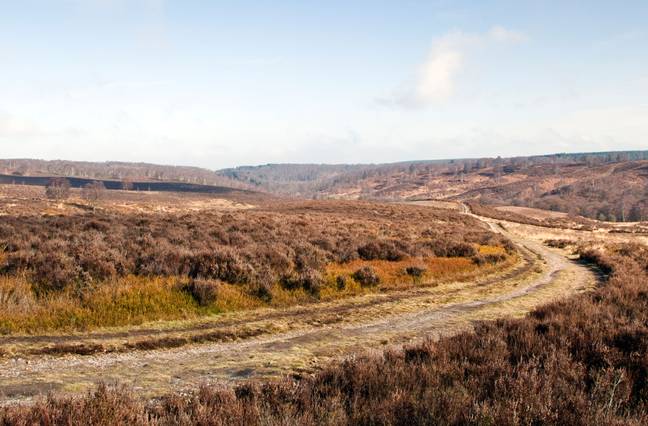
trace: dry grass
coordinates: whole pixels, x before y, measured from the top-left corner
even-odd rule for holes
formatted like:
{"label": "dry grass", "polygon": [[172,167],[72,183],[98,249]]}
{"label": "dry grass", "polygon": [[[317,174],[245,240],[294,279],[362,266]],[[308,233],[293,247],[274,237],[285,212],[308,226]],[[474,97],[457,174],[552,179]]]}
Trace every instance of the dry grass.
{"label": "dry grass", "polygon": [[[32,292],[32,287],[24,277],[0,277],[0,333],[4,334],[23,333],[81,331],[105,327],[132,326],[158,320],[182,320],[193,319],[203,316],[254,309],[266,306],[284,307],[343,298],[362,294],[409,288],[422,285],[433,285],[445,281],[486,275],[511,264],[516,261],[513,256],[506,264],[477,266],[470,258],[430,258],[408,259],[393,262],[377,260],[369,261],[357,260],[342,264],[331,264],[326,267],[325,279],[317,297],[303,288],[287,289],[277,283],[271,287],[269,301],[264,301],[250,294],[240,286],[218,282],[214,301],[203,305],[185,289],[191,280],[186,277],[141,277],[132,275],[97,285],[91,292],[85,292],[80,298],[72,289],[39,297]],[[371,266],[377,271],[381,284],[377,287],[363,287],[353,279],[353,273],[363,266]],[[408,266],[418,266],[426,270],[422,277],[412,277],[405,272]],[[490,253],[505,252],[501,247],[481,246],[480,251]],[[345,286],[341,289],[336,281],[341,275],[347,278]]]}
{"label": "dry grass", "polygon": [[610,227],[607,224],[582,217],[563,215],[564,216],[551,215],[550,212],[544,215],[534,214],[526,214],[518,209],[500,209],[474,202],[468,202],[467,204],[470,208],[471,212],[477,215],[487,217],[494,219],[549,228],[554,229],[554,228],[592,231],[600,227]]}
{"label": "dry grass", "polygon": [[[194,317],[201,310],[190,296],[175,290],[176,282],[169,278],[140,278],[130,276],[100,287],[80,299],[69,291],[38,298],[31,292],[28,284],[21,280],[13,280],[14,287],[27,289],[23,300],[18,303],[10,303],[0,314],[0,332],[4,333],[49,331],[56,330],[62,331],[85,330],[103,326],[115,326],[129,324],[137,324],[154,319],[172,319]],[[13,281],[4,277],[4,283]]]}
{"label": "dry grass", "polygon": [[[102,211],[66,216],[6,216],[0,226],[0,273],[3,277],[3,294],[11,292],[11,306],[0,312],[0,331],[5,333],[59,330],[85,330],[105,326],[135,325],[154,320],[174,320],[266,306],[288,306],[345,296],[449,278],[456,278],[478,271],[473,258],[480,250],[511,250],[511,245],[505,239],[482,228],[475,219],[452,212],[421,207],[360,202],[289,202],[243,211],[223,211],[146,214],[118,214]],[[350,277],[360,265],[375,265],[383,285],[375,289],[360,288],[350,278],[347,285],[339,287],[337,276]],[[216,280],[218,289],[215,302],[205,303],[189,289],[196,287],[192,280]],[[403,272],[407,267],[420,265],[426,272],[415,279]]]}
{"label": "dry grass", "polygon": [[[444,258],[436,257],[428,257],[426,258],[407,258],[399,261],[369,260],[358,259],[343,264],[337,263],[328,265],[326,269],[327,281],[332,287],[338,276],[344,277],[353,285],[353,273],[363,267],[369,266],[374,269],[380,278],[380,289],[401,288],[414,284],[419,285],[427,285],[450,279],[457,279],[464,275],[470,275],[480,268],[471,258],[461,257]],[[502,247],[488,246],[479,246],[478,251],[484,254],[500,254],[505,255],[505,251]],[[425,270],[420,277],[413,277],[407,273],[407,267],[417,267]],[[352,288],[356,289],[360,286],[356,285]]]}
{"label": "dry grass", "polygon": [[648,342],[646,292],[646,247],[615,246],[601,252],[584,254],[587,258],[613,270],[609,281],[594,291],[541,307],[522,319],[505,319],[477,324],[476,331],[379,354],[353,358],[308,377],[265,383],[249,383],[232,388],[204,387],[191,395],[171,395],[154,404],[148,404],[126,390],[101,388],[85,397],[73,399],[52,397],[31,407],[17,406],[0,409],[0,419],[7,424],[67,424],[79,418],[95,424],[126,422],[133,424],[207,424],[225,425],[300,424],[306,425],[327,424],[398,425],[427,424],[500,424],[504,425],[559,424],[639,425],[648,423]]}
{"label": "dry grass", "polygon": [[497,210],[518,214],[523,216],[527,216],[537,220],[554,219],[558,219],[565,218],[569,215],[563,212],[559,212],[526,207],[514,206],[502,206],[494,208]]}

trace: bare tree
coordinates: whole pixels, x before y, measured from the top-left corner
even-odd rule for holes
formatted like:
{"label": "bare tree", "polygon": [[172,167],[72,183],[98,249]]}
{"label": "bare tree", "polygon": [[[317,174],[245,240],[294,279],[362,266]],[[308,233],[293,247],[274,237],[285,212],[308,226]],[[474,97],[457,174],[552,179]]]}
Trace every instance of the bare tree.
{"label": "bare tree", "polygon": [[106,189],[103,183],[99,181],[94,181],[83,186],[81,193],[82,198],[92,203],[97,201],[102,198]]}
{"label": "bare tree", "polygon": [[64,178],[52,178],[46,187],[45,192],[47,198],[54,200],[63,200],[68,198],[70,194],[70,184],[68,180]]}
{"label": "bare tree", "polygon": [[132,190],[134,186],[133,181],[129,178],[124,178],[123,180],[122,178],[122,183],[121,185],[123,190],[128,191]]}

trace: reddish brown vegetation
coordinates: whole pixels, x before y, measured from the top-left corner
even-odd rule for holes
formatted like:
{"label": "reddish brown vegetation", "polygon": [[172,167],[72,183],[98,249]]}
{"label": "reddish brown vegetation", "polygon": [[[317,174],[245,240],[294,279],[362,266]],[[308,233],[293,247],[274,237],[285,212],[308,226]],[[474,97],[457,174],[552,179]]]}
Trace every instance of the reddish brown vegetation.
{"label": "reddish brown vegetation", "polygon": [[562,249],[572,245],[576,244],[574,241],[566,239],[549,239],[544,241],[544,243],[550,247],[556,248],[560,248]]}
{"label": "reddish brown vegetation", "polygon": [[605,226],[587,219],[578,217],[571,217],[563,219],[556,218],[541,220],[511,212],[498,210],[490,206],[484,205],[477,202],[466,202],[472,213],[482,216],[500,220],[551,228],[571,229],[586,230],[591,231],[597,226]]}
{"label": "reddish brown vegetation", "polygon": [[201,306],[207,306],[216,301],[218,287],[219,285],[218,281],[203,279],[192,279],[190,283],[182,288],[182,290],[187,291],[196,301]]}
{"label": "reddish brown vegetation", "polygon": [[63,178],[53,178],[46,187],[45,194],[48,199],[57,200],[63,200],[69,197],[70,193],[70,184],[68,180]]}
{"label": "reddish brown vegetation", "polygon": [[50,399],[30,407],[7,407],[0,411],[0,422],[7,424],[69,424],[82,417],[87,423],[258,425],[263,424],[550,424],[646,424],[648,417],[648,250],[642,246],[627,245],[611,247],[605,252],[584,252],[583,256],[612,271],[608,281],[594,292],[541,307],[522,320],[503,320],[478,324],[474,333],[465,333],[439,341],[386,352],[381,356],[354,358],[309,377],[266,384],[246,384],[231,390],[207,387],[190,396],[172,395],[151,406],[124,390],[101,389],[81,399]]}
{"label": "reddish brown vegetation", "polygon": [[648,182],[648,151],[574,154],[562,154],[528,157],[466,159],[430,162],[422,161],[375,165],[268,165],[254,167],[244,167],[220,171],[221,175],[277,193],[296,195],[350,197],[369,199],[440,199],[450,197],[465,200],[477,199],[484,204],[524,206],[563,212],[606,221],[645,221],[648,217],[648,199],[646,190]]}
{"label": "reddish brown vegetation", "polygon": [[[26,272],[35,285],[38,293],[74,288],[82,292],[97,283],[130,274],[145,276],[186,276],[196,279],[220,280],[228,283],[248,285],[251,292],[262,298],[270,296],[269,289],[276,281],[288,288],[302,288],[314,294],[318,294],[324,265],[333,262],[346,262],[357,258],[395,260],[408,256],[470,257],[476,253],[473,243],[499,245],[507,244],[502,238],[479,227],[473,219],[447,212],[424,208],[353,202],[342,203],[304,202],[244,212],[224,213],[195,213],[179,215],[121,215],[99,212],[86,215],[45,217],[37,216],[21,217],[5,216],[0,227],[0,248],[4,248],[4,259],[0,265],[0,274],[19,274]],[[207,288],[195,281],[189,292],[200,302]]]}
{"label": "reddish brown vegetation", "polygon": [[371,266],[366,266],[354,271],[353,278],[364,287],[377,286],[380,282],[380,278]]}

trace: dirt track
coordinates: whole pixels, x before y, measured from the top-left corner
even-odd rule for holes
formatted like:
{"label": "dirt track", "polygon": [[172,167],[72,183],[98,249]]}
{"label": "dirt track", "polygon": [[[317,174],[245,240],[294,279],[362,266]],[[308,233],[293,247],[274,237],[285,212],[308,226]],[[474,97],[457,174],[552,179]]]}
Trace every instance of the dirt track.
{"label": "dirt track", "polygon": [[[221,329],[250,331],[247,338],[227,338],[222,341],[159,350],[103,353],[89,355],[37,356],[0,360],[0,394],[4,402],[29,400],[34,396],[51,390],[73,393],[87,391],[99,382],[128,384],[146,396],[158,396],[173,390],[188,390],[206,382],[238,380],[255,377],[275,377],[292,373],[308,372],[334,359],[360,351],[377,349],[425,338],[434,338],[468,329],[475,320],[522,315],[537,305],[581,291],[595,284],[596,276],[593,271],[526,237],[508,232],[492,220],[479,217],[494,230],[503,233],[519,246],[524,260],[513,269],[475,281],[450,283],[439,286],[406,291],[377,294],[283,310],[270,310],[230,316],[216,322],[201,324],[174,332]],[[101,335],[71,337],[77,343],[115,342],[131,335],[120,333],[105,333]],[[41,336],[42,341],[16,339],[13,343],[29,345],[49,343]],[[169,335],[163,330],[133,331],[133,335],[150,334]],[[461,212],[468,215],[465,205],[460,205]]]}

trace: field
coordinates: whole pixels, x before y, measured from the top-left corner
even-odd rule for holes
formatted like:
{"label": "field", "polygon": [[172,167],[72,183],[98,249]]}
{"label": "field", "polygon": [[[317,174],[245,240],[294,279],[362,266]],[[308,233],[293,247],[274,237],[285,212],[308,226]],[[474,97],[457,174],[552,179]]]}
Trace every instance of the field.
{"label": "field", "polygon": [[[507,423],[556,422],[570,406],[574,419],[637,422],[645,421],[645,349],[641,343],[646,329],[639,310],[647,239],[640,233],[623,232],[607,223],[579,221],[523,209],[495,209],[449,202],[384,203],[360,201],[299,201],[249,194],[226,197],[219,195],[110,191],[99,201],[90,204],[75,192],[65,201],[47,201],[36,187],[2,186],[0,310],[0,394],[3,398],[0,420],[8,423],[67,422],[81,415],[95,423],[326,424],[398,424],[404,417],[416,423],[445,419],[451,423]],[[610,312],[623,302],[626,310],[612,321],[600,313],[596,322],[583,323],[581,317],[593,316],[592,299]],[[592,362],[597,353],[607,353],[604,363]],[[521,383],[535,383],[532,393]],[[574,323],[586,334],[574,334]]]}

